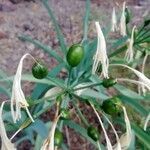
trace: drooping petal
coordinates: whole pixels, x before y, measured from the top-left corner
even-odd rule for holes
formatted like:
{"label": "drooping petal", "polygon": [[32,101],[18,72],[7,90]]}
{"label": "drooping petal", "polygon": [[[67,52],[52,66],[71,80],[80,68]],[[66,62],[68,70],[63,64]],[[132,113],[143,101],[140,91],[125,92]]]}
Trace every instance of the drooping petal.
{"label": "drooping petal", "polygon": [[126,125],[126,133],[121,136],[120,139],[121,146],[122,150],[127,150],[129,146],[132,139],[132,132],[130,123],[126,110],[127,109],[123,106],[122,108],[124,113],[124,118]]}
{"label": "drooping petal", "polygon": [[33,118],[32,118],[30,113],[28,109],[28,105],[29,106],[25,98],[25,96],[21,88],[21,77],[23,65],[23,61],[27,56],[31,56],[31,55],[27,53],[28,54],[23,55],[23,56],[20,61],[18,67],[14,78],[12,90],[11,105],[11,112],[14,123],[21,118],[21,108],[25,108],[27,111],[27,113],[32,121],[34,122]]}
{"label": "drooping petal", "polygon": [[12,141],[8,139],[5,128],[4,123],[2,117],[3,105],[4,107],[5,102],[2,102],[0,109],[0,130],[1,144],[1,150],[16,150],[15,145],[11,142]]}
{"label": "drooping petal", "polygon": [[57,124],[58,121],[60,116],[58,116],[54,121],[52,124],[50,132],[48,137],[44,142],[41,148],[41,150],[54,150],[54,137]]}
{"label": "drooping petal", "polygon": [[126,23],[125,12],[126,2],[124,2],[123,5],[122,12],[120,20],[120,34],[123,36],[127,35],[126,34]]}
{"label": "drooping petal", "polygon": [[[132,135],[133,137],[130,123],[126,110],[126,109],[123,105],[122,107],[124,114],[124,118],[126,126],[126,133],[121,136],[119,140],[120,140],[121,148],[121,150],[128,150],[129,147],[132,139],[133,138]],[[113,146],[114,150],[117,150],[117,144],[116,144]]]}
{"label": "drooping petal", "polygon": [[113,32],[117,31],[118,27],[117,29],[117,21],[115,8],[114,6],[112,13],[112,22],[111,31]]}
{"label": "drooping petal", "polygon": [[107,133],[104,126],[102,121],[98,113],[92,104],[91,105],[100,123],[105,136],[106,141],[107,145],[107,149],[109,150],[113,150],[110,140],[108,137]]}
{"label": "drooping petal", "polygon": [[[150,79],[145,76],[144,74],[137,70],[126,65],[122,64],[110,64],[113,66],[122,66],[127,68],[134,72],[135,75],[139,78],[140,82],[144,83],[141,85],[143,85],[150,91]],[[145,85],[146,85],[147,86],[145,86]]]}
{"label": "drooping petal", "polygon": [[148,124],[148,123],[150,120],[150,113],[149,113],[145,121],[144,126],[144,130],[146,131]]}
{"label": "drooping petal", "polygon": [[[139,94],[143,93],[144,96],[146,92],[146,89],[144,85],[140,85],[139,83],[138,90]],[[148,54],[146,54],[143,60],[142,69],[141,73],[142,72],[144,74],[145,67],[146,61],[148,57]],[[140,78],[139,81],[141,81]]]}
{"label": "drooping petal", "polygon": [[134,26],[132,30],[131,37],[128,42],[129,42],[127,52],[126,50],[125,58],[127,61],[129,63],[133,61],[133,57],[134,53],[133,51],[134,37],[134,33],[136,26]]}
{"label": "drooping petal", "polygon": [[97,37],[98,41],[97,44],[97,48],[96,53],[94,57],[94,61],[92,71],[93,74],[95,74],[98,67],[101,62],[102,68],[102,74],[104,77],[105,78],[109,78],[108,76],[108,72],[109,62],[106,50],[106,42],[102,31],[100,26],[99,22],[95,22],[97,33]]}
{"label": "drooping petal", "polygon": [[103,115],[111,126],[116,137],[117,142],[116,146],[116,150],[121,150],[121,147],[120,140],[114,126],[113,125],[107,116],[103,113],[102,112]]}

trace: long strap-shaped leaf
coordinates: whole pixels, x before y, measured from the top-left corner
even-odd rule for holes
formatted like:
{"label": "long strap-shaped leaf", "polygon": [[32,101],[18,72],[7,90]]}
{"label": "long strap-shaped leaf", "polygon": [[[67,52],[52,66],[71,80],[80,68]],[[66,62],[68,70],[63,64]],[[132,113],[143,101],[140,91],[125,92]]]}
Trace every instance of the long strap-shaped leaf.
{"label": "long strap-shaped leaf", "polygon": [[65,43],[63,35],[56,20],[50,7],[48,4],[48,0],[42,0],[43,3],[48,12],[49,15],[53,22],[55,28],[56,34],[57,32],[57,37],[60,43],[61,48],[63,53],[66,54],[67,50],[67,47]]}
{"label": "long strap-shaped leaf", "polygon": [[48,46],[41,43],[40,41],[32,39],[31,37],[24,35],[20,36],[18,36],[19,39],[23,41],[27,41],[33,44],[37,47],[45,51],[46,52],[47,52],[57,60],[57,61],[62,63],[63,61],[63,59],[58,55],[60,54],[58,54]]}
{"label": "long strap-shaped leaf", "polygon": [[90,12],[90,0],[86,0],[86,9],[84,19],[83,21],[84,25],[84,30],[83,41],[86,41],[87,40],[88,30],[88,24]]}

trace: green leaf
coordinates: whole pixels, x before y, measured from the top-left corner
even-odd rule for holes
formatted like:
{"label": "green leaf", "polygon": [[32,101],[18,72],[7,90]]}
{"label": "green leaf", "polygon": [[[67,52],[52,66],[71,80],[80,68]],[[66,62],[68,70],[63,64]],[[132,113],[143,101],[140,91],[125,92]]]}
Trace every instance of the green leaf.
{"label": "green leaf", "polygon": [[109,54],[108,58],[109,56],[109,58],[121,53],[127,49],[127,45],[125,45],[117,49],[113,52],[110,54]]}
{"label": "green leaf", "polygon": [[53,22],[55,28],[56,34],[57,32],[57,37],[60,43],[61,48],[63,53],[66,54],[67,52],[67,47],[65,43],[63,35],[56,20],[50,7],[48,4],[48,1],[46,0],[42,0],[43,3],[45,7],[46,8],[49,15]]}
{"label": "green leaf", "polygon": [[[59,86],[63,88],[64,88],[63,84],[64,86],[63,80],[58,79],[53,77],[48,79],[38,79],[34,78],[31,74],[24,74],[26,75],[22,75],[22,80],[24,81],[28,81],[38,83],[47,84],[48,85]],[[1,79],[0,82],[4,82],[8,80],[13,81],[14,76],[9,77],[4,79]]]}
{"label": "green leaf", "polygon": [[[8,77],[6,73],[2,70],[0,70],[0,79],[3,79]],[[7,81],[8,85],[11,86],[11,82]]]}
{"label": "green leaf", "polygon": [[48,129],[46,127],[44,122],[38,119],[28,128],[29,133],[30,132],[33,132],[34,131],[43,138],[46,138],[48,135]]}
{"label": "green leaf", "polygon": [[117,84],[113,86],[115,87],[114,88],[118,91],[123,95],[130,98],[140,100],[144,99],[144,97],[129,89],[121,85]]}
{"label": "green leaf", "polygon": [[31,37],[24,35],[20,36],[18,36],[19,39],[23,41],[27,41],[35,45],[36,47],[41,49],[50,54],[50,56],[53,56],[57,61],[62,63],[63,61],[63,59],[58,55],[60,54],[58,54],[48,46],[41,43],[40,41],[32,39]]}
{"label": "green leaf", "polygon": [[143,116],[147,117],[146,116],[148,115],[148,111],[144,108],[140,102],[133,98],[134,99],[124,96],[120,95],[122,96],[118,96],[124,103],[129,105],[139,113]]}
{"label": "green leaf", "polygon": [[[130,122],[131,124],[131,126],[134,131],[135,135],[143,144],[145,146],[149,149],[150,149],[150,141],[149,143],[150,139],[150,135],[147,133],[140,127],[136,124],[132,122]],[[118,118],[114,121],[116,122],[124,126],[125,126],[124,120],[120,118]]]}
{"label": "green leaf", "polygon": [[86,0],[86,8],[83,24],[84,22],[84,31],[83,42],[87,40],[88,28],[88,24],[90,12],[90,0]]}
{"label": "green leaf", "polygon": [[145,132],[142,128],[138,127],[135,123],[131,123],[131,124],[136,136],[143,144],[144,145],[149,149],[150,149],[150,135]]}
{"label": "green leaf", "polygon": [[90,142],[94,145],[97,146],[95,141],[92,140],[87,134],[87,130],[86,129],[82,127],[78,124],[73,121],[69,120],[71,121],[65,120],[64,121],[64,125],[66,125],[73,129],[78,133],[84,137]]}
{"label": "green leaf", "polygon": [[10,98],[11,97],[11,93],[8,89],[1,86],[0,87],[0,93],[5,94]]}

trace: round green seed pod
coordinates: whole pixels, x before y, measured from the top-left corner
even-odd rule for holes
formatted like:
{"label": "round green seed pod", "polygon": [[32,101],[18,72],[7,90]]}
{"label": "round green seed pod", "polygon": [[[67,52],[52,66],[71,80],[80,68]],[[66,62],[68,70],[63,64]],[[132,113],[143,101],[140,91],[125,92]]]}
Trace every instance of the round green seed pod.
{"label": "round green seed pod", "polygon": [[105,79],[103,80],[102,85],[106,88],[107,88],[111,87],[117,83],[116,79],[110,78],[109,79]]}
{"label": "round green seed pod", "polygon": [[104,101],[101,107],[104,112],[114,117],[118,115],[119,113],[120,115],[121,110],[122,112],[121,105],[122,105],[121,100],[117,97],[113,97],[109,99]]}
{"label": "round green seed pod", "polygon": [[34,77],[38,79],[42,79],[46,77],[48,74],[48,70],[46,66],[41,63],[37,62],[32,66],[32,73]]}
{"label": "round green seed pod", "polygon": [[76,67],[82,60],[84,56],[84,49],[81,45],[77,44],[75,44],[73,45],[69,48],[66,58],[68,63],[71,67]]}
{"label": "round green seed pod", "polygon": [[60,111],[60,119],[65,120],[70,119],[70,115],[69,110],[62,108]]}
{"label": "round green seed pod", "polygon": [[87,130],[87,132],[88,136],[92,138],[94,141],[98,141],[100,137],[100,135],[98,131],[95,127],[91,126],[89,126]]}
{"label": "round green seed pod", "polygon": [[56,146],[60,147],[63,141],[63,136],[62,132],[60,132],[57,128],[55,131],[54,138],[54,142],[55,146]]}

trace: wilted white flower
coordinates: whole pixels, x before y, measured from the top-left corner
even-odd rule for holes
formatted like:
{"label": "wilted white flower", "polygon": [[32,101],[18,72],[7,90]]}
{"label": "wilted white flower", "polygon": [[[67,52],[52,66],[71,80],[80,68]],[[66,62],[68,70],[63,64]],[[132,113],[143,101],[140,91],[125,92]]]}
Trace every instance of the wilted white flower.
{"label": "wilted white flower", "polygon": [[102,114],[111,126],[113,130],[116,137],[117,142],[116,146],[116,150],[121,150],[121,147],[120,140],[114,126],[113,125],[106,115],[102,113]]}
{"label": "wilted white flower", "polygon": [[[146,89],[144,85],[139,84],[138,86],[138,90],[139,94],[143,93],[145,96],[146,90]],[[148,54],[146,54],[143,61],[142,68],[142,72],[144,75],[144,72],[146,61],[148,57]],[[140,78],[139,81],[141,81]]]}
{"label": "wilted white flower", "polygon": [[120,34],[123,36],[127,35],[126,34],[126,21],[125,12],[126,2],[124,2],[123,5],[122,12],[120,20]]}
{"label": "wilted white flower", "polygon": [[133,55],[134,55],[133,51],[134,37],[134,33],[136,26],[134,26],[132,30],[131,37],[128,41],[129,45],[128,43],[128,48],[125,55],[125,58],[127,61],[129,63],[133,61]]}
{"label": "wilted white flower", "polygon": [[[32,121],[33,123],[34,121],[28,109],[28,105],[29,106],[25,98],[25,96],[21,88],[21,77],[23,64],[23,60],[28,56],[32,56],[31,55],[27,53],[26,55],[25,53],[24,57],[23,55],[19,63],[14,79],[13,84],[12,90],[11,105],[11,112],[14,123],[15,122],[21,118],[21,108],[27,109],[26,110],[26,111],[28,115]],[[15,104],[15,108],[14,106]]]}
{"label": "wilted white flower", "polygon": [[45,140],[41,148],[41,150],[54,150],[54,137],[57,124],[58,121],[60,116],[58,116],[54,121],[52,124],[50,132],[47,139]]}
{"label": "wilted white flower", "polygon": [[16,150],[15,145],[11,142],[12,141],[8,139],[5,128],[2,116],[3,107],[5,103],[6,102],[2,102],[0,109],[0,130],[1,144],[1,150]]}
{"label": "wilted white flower", "polygon": [[124,118],[126,125],[126,133],[121,136],[120,139],[121,146],[122,150],[127,150],[131,142],[132,138],[132,132],[130,123],[126,110],[127,109],[123,106],[122,108],[124,113]]}
{"label": "wilted white flower", "polygon": [[117,26],[117,21],[115,8],[113,8],[112,15],[112,22],[111,31],[113,32],[117,31],[118,27]]}
{"label": "wilted white flower", "polygon": [[99,63],[103,64],[102,65],[102,74],[104,77],[105,78],[109,78],[108,75],[109,60],[108,59],[106,49],[106,42],[102,31],[100,26],[99,22],[95,22],[97,33],[97,37],[98,41],[97,44],[97,48],[96,53],[94,57],[94,61],[92,71],[92,72],[94,75],[98,67]]}
{"label": "wilted white flower", "polygon": [[148,124],[148,123],[150,120],[150,113],[149,113],[145,121],[144,128],[145,132],[146,131]]}
{"label": "wilted white flower", "polygon": [[106,141],[107,145],[107,149],[109,150],[113,150],[113,148],[109,138],[108,137],[107,133],[104,126],[102,121],[98,113],[92,104],[91,105],[92,107],[101,125],[102,129],[103,130]]}
{"label": "wilted white flower", "polygon": [[[141,83],[141,85],[146,86],[144,87],[150,91],[150,79],[145,76],[144,74],[137,70],[126,65],[122,64],[110,64],[113,66],[121,66],[125,67],[129,69],[135,73],[136,76],[137,74],[137,78],[138,77],[140,81],[135,81],[135,83],[138,82],[136,83]],[[131,79],[131,81],[132,81],[132,80]],[[146,92],[146,91],[145,90],[145,92]]]}

